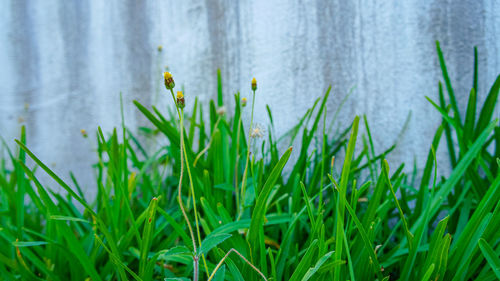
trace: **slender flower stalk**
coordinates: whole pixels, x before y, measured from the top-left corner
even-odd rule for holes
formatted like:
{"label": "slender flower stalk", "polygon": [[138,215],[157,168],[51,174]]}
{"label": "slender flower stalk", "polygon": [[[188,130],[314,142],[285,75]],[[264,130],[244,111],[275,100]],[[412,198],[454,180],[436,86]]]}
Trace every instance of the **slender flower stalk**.
{"label": "slender flower stalk", "polygon": [[251,86],[253,94],[252,97],[252,104],[251,117],[249,130],[248,134],[247,149],[247,154],[241,187],[241,197],[240,195],[241,201],[240,212],[238,218],[241,218],[243,211],[244,200],[243,199],[245,195],[246,189],[246,180],[248,171],[248,167],[250,155],[251,132],[252,132],[255,100],[255,94],[257,87],[257,82],[255,78],[253,78],[252,81]]}
{"label": "slender flower stalk", "polygon": [[178,200],[180,207],[182,213],[186,222],[192,239],[193,247],[194,254],[196,255],[197,249],[194,235],[192,227],[184,207],[181,195],[182,195],[182,182],[184,170],[184,162],[183,149],[184,145],[183,128],[183,114],[181,114],[180,117],[180,144],[181,142],[180,149],[181,168],[178,187]]}
{"label": "slender flower stalk", "polygon": [[255,266],[249,261],[240,253],[236,250],[237,249],[231,248],[216,266],[212,273],[207,281],[211,281],[214,277],[216,273],[223,263],[232,252],[236,253],[241,259],[242,259],[254,270],[266,281],[267,281],[267,279],[263,273]]}
{"label": "slender flower stalk", "polygon": [[[183,152],[184,160],[186,163],[186,167],[188,174],[188,175],[190,182],[190,189],[192,197],[193,203],[193,208],[195,216],[195,220],[197,233],[199,245],[201,248],[201,238],[199,229],[198,212],[197,213],[195,194],[193,182],[188,159],[186,150],[185,146],[185,142],[182,142],[181,145],[182,146],[181,151]],[[183,114],[184,116],[183,108],[178,109],[180,108],[177,105],[177,110],[179,115],[179,119],[183,121]],[[184,104],[184,99],[183,95],[179,97],[179,98],[183,100],[181,102],[178,98],[173,100],[178,104]],[[184,131],[183,124],[181,126],[181,136],[183,136],[183,129]],[[174,98],[174,94],[172,88],[171,91],[172,95]]]}
{"label": "slender flower stalk", "polygon": [[[183,147],[184,159],[186,163],[186,167],[188,172],[188,176],[190,181],[190,189],[192,197],[193,207],[195,219],[195,223],[197,234],[199,247],[201,247],[201,239],[199,223],[195,194],[192,176],[186,151],[185,146],[185,142],[183,142],[182,145]],[[208,268],[205,257],[203,254],[202,257],[204,264],[205,270],[208,277]],[[195,263],[197,263],[199,258],[197,255],[197,251],[195,251],[195,257],[194,255]],[[180,111],[180,116],[183,117],[184,113],[182,107]],[[196,264],[196,270],[199,266]],[[196,276],[199,273],[195,272]],[[197,281],[197,279],[194,279],[194,281]]]}
{"label": "slender flower stalk", "polygon": [[235,192],[237,211],[241,203],[240,202],[239,186],[238,175],[238,167],[240,155],[239,154],[239,146],[240,134],[242,123],[241,113],[240,112],[238,123],[237,133],[236,142],[236,157],[234,171],[234,178]]}
{"label": "slender flower stalk", "polygon": [[[180,91],[174,96],[173,88],[176,86],[172,76],[169,72],[164,72],[164,80],[165,86],[170,92],[176,107],[180,122],[180,137],[181,141],[180,145],[181,161],[181,176],[179,182],[178,195],[178,199],[181,210],[188,226],[193,244],[193,263],[194,269],[193,280],[198,281],[198,268],[199,258],[196,243],[196,239],[183,204],[181,196],[182,186],[182,180],[184,165],[184,161],[185,161],[189,179],[190,181],[190,191],[192,196],[196,230],[197,232],[198,244],[201,248],[201,239],[197,209],[193,182],[186,150],[183,134],[184,133],[183,118],[184,114],[183,109],[185,105],[185,101],[183,93]],[[205,268],[208,277],[208,267],[204,255],[202,255]]]}

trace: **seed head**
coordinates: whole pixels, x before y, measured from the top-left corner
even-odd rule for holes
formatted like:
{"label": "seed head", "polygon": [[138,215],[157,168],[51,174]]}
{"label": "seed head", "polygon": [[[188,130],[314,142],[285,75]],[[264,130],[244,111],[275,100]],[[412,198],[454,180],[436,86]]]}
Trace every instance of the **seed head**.
{"label": "seed head", "polygon": [[175,83],[172,76],[170,72],[164,72],[164,80],[165,86],[167,90],[173,89],[175,87]]}
{"label": "seed head", "polygon": [[225,114],[226,112],[227,111],[225,106],[220,106],[222,107],[218,107],[216,110],[217,115],[221,116]]}
{"label": "seed head", "polygon": [[177,107],[183,109],[185,107],[185,103],[184,96],[182,92],[183,91],[178,91],[177,94],[176,99]]}
{"label": "seed head", "polygon": [[245,98],[242,98],[241,103],[242,107],[245,107],[247,104],[247,98],[243,97]]}
{"label": "seed head", "polygon": [[253,138],[262,138],[264,136],[265,130],[260,124],[255,124],[255,125],[252,129],[250,133],[250,137]]}
{"label": "seed head", "polygon": [[252,79],[251,86],[252,90],[255,91],[257,90],[257,81],[255,77]]}

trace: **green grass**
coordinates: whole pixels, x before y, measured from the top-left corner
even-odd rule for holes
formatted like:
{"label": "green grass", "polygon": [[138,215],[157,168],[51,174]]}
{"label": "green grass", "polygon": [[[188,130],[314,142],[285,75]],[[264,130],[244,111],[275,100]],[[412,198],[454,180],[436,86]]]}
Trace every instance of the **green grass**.
{"label": "green grass", "polygon": [[[391,169],[385,159],[395,146],[376,152],[367,118],[363,117],[365,131],[359,131],[360,116],[345,128],[334,128],[327,118],[327,99],[339,96],[328,88],[322,98],[315,101],[293,128],[282,136],[275,136],[272,106],[266,106],[270,121],[263,139],[241,116],[247,110],[253,116],[254,100],[259,98],[259,89],[245,91],[253,104],[244,107],[239,94],[234,95],[234,107],[231,115],[220,109],[225,105],[222,82],[219,72],[217,102],[202,104],[190,96],[193,108],[184,108],[172,89],[163,97],[174,101],[170,109],[148,108],[135,101],[135,106],[151,123],[151,127],[140,128],[135,136],[123,121],[120,129],[107,134],[98,129],[96,135],[98,161],[95,165],[97,196],[87,199],[73,174],[71,182],[65,182],[28,148],[24,126],[15,152],[8,149],[10,142],[4,142],[5,154],[0,163],[0,280],[354,280],[496,280],[500,278],[500,177],[498,173],[500,146],[500,129],[493,113],[498,99],[500,77],[494,82],[481,109],[477,101],[478,70],[476,49],[472,84],[467,109],[459,109],[441,48],[436,44],[446,89],[439,84],[439,103],[427,98],[443,118],[429,146],[424,170],[406,171],[404,163]],[[447,149],[452,167],[448,177],[436,177],[436,150]],[[36,178],[45,172],[66,191],[66,195],[55,193]],[[161,139],[165,144],[153,151],[144,148],[151,139]],[[334,160],[337,154],[346,155],[340,164]],[[447,147],[439,147],[443,134]]]}

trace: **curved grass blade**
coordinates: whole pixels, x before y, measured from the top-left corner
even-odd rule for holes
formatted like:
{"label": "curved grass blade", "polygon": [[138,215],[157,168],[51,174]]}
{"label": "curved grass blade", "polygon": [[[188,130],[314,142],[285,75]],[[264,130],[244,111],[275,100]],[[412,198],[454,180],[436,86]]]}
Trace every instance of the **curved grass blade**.
{"label": "curved grass blade", "polygon": [[306,281],[310,279],[319,269],[332,255],[334,252],[332,251],[327,253],[317,261],[314,267],[309,268],[309,269],[306,273],[301,280],[302,281]]}
{"label": "curved grass blade", "polygon": [[148,208],[148,214],[147,219],[145,222],[142,239],[142,243],[140,253],[139,272],[139,276],[143,279],[145,271],[146,270],[147,260],[153,237],[155,224],[155,220],[156,212],[158,204],[158,200],[156,197],[152,199]]}
{"label": "curved grass blade", "polygon": [[280,176],[282,171],[290,156],[292,151],[292,147],[290,147],[283,155],[271,172],[263,187],[260,193],[257,198],[256,202],[255,207],[252,213],[250,226],[249,231],[247,238],[250,244],[253,249],[254,257],[258,257],[257,245],[260,245],[259,239],[260,229],[263,228],[264,223],[264,218],[266,211],[266,207],[267,199],[272,190],[273,186]]}
{"label": "curved grass blade", "polygon": [[488,262],[493,271],[499,280],[500,278],[500,259],[498,256],[486,240],[482,238],[480,238],[478,242],[479,243],[479,247],[481,250],[484,256]]}

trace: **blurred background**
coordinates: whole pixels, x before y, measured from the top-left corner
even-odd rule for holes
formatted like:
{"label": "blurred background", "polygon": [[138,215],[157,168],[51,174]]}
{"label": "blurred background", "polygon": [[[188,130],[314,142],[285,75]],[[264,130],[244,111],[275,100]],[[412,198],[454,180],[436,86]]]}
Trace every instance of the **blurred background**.
{"label": "blurred background", "polygon": [[[500,1],[494,1],[266,1],[151,1],[141,0],[119,1],[36,1],[0,0],[0,134],[13,149],[22,124],[27,127],[28,146],[65,179],[72,170],[83,185],[92,188],[93,175],[91,164],[95,163],[95,129],[100,125],[106,133],[120,125],[119,94],[123,93],[126,125],[133,130],[148,123],[131,102],[135,99],[146,105],[172,106],[170,96],[163,87],[162,72],[167,68],[174,76],[178,88],[184,87],[188,110],[192,107],[195,96],[205,103],[216,96],[216,71],[221,69],[226,101],[233,102],[233,94],[240,91],[242,96],[250,97],[250,82],[253,76],[258,80],[256,119],[258,123],[267,124],[266,103],[273,110],[277,133],[282,134],[295,124],[316,99],[322,96],[330,83],[333,89],[328,102],[328,118],[332,118],[343,98],[353,89],[338,118],[340,128],[345,128],[357,114],[366,114],[378,154],[391,146],[398,138],[407,118],[411,114],[405,133],[399,137],[399,145],[389,158],[393,166],[403,161],[411,162],[416,159],[417,167],[423,166],[435,131],[441,122],[441,116],[424,97],[438,100],[438,83],[442,78],[434,41],[440,40],[460,108],[464,111],[472,83],[473,63],[473,47],[477,45],[479,53],[479,86],[478,99],[481,106],[500,69]],[[446,147],[441,145],[438,152],[438,167],[444,173],[448,168]],[[88,131],[89,139],[82,138],[81,129]]]}

